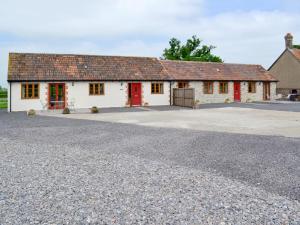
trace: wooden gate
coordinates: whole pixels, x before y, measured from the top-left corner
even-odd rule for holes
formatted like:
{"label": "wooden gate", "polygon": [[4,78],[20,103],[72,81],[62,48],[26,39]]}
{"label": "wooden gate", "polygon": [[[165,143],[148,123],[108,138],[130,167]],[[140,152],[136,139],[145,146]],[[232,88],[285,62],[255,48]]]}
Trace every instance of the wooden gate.
{"label": "wooden gate", "polygon": [[194,105],[195,92],[194,88],[174,88],[173,91],[173,105],[178,106],[189,107],[193,107]]}

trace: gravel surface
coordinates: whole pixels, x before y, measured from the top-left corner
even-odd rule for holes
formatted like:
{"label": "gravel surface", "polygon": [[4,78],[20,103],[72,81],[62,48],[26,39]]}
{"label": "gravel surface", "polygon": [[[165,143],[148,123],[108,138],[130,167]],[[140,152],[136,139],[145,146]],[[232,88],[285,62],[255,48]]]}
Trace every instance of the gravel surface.
{"label": "gravel surface", "polygon": [[0,114],[0,224],[147,224],[300,224],[299,186],[300,164],[300,139],[290,138],[217,133],[171,129],[163,129],[120,124],[42,117],[27,118],[24,113]]}

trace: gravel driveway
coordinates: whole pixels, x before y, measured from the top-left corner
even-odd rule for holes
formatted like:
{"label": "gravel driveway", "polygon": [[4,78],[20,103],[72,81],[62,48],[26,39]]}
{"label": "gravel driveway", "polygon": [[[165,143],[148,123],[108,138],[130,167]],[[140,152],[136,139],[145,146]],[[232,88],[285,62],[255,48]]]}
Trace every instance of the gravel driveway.
{"label": "gravel driveway", "polygon": [[234,134],[136,126],[134,125],[45,117],[28,118],[22,113],[7,114],[0,111],[0,224],[214,224],[300,224],[300,218],[300,166],[300,139],[280,137]]}

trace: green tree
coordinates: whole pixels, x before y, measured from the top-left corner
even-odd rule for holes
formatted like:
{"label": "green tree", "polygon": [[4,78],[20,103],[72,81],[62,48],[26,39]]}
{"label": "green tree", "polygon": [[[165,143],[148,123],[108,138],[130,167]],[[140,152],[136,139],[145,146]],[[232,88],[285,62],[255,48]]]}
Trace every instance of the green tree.
{"label": "green tree", "polygon": [[300,49],[300,45],[293,45],[293,49],[294,48]]}
{"label": "green tree", "polygon": [[185,45],[181,45],[181,43],[178,39],[174,38],[172,38],[169,42],[170,47],[165,49],[163,55],[163,59],[172,60],[194,61],[211,62],[223,62],[221,58],[218,56],[212,54],[211,51],[217,47],[210,45],[201,45],[201,40],[194,35],[191,39],[188,39]]}

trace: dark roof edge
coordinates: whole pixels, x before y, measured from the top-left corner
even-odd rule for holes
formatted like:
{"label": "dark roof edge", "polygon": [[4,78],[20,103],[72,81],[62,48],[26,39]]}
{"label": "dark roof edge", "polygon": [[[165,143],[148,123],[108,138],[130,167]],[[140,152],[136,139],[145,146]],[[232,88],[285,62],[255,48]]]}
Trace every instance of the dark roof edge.
{"label": "dark roof edge", "polygon": [[274,62],[269,68],[268,71],[270,71],[270,70],[280,59],[284,54],[285,52],[289,52],[297,61],[300,61],[291,51],[290,49],[286,48]]}
{"label": "dark roof edge", "polygon": [[97,82],[101,81],[104,82],[157,82],[155,81],[161,82],[165,82],[184,81],[228,81],[228,82],[232,81],[232,82],[236,81],[245,82],[249,81],[264,82],[278,82],[278,80],[276,79],[271,80],[263,79],[252,79],[254,80],[246,79],[236,79],[238,80],[226,79],[172,79],[166,80],[168,79],[159,80],[161,79],[145,80],[103,80],[98,80],[94,79],[96,80],[7,80],[7,82],[45,82],[49,83],[54,82]]}

